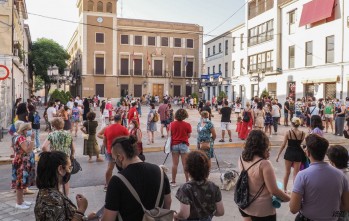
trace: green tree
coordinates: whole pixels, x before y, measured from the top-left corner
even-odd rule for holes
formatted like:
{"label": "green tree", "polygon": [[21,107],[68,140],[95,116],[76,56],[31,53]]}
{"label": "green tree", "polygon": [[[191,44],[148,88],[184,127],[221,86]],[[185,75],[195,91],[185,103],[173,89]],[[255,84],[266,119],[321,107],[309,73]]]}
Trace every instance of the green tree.
{"label": "green tree", "polygon": [[269,92],[265,89],[264,89],[261,94],[260,97],[260,98],[267,97],[269,96]]}
{"label": "green tree", "polygon": [[226,98],[227,98],[226,93],[224,91],[220,91],[219,93],[218,100],[221,101]]}
{"label": "green tree", "polygon": [[37,76],[35,77],[34,86],[34,91],[36,92],[44,88],[45,84],[44,80],[39,76]]}
{"label": "green tree", "polygon": [[47,70],[49,66],[56,65],[59,69],[59,73],[62,74],[64,73],[64,68],[66,68],[66,62],[70,57],[63,47],[53,40],[44,38],[41,38],[34,42],[32,46],[32,50],[29,54],[31,65],[33,65],[35,69],[34,70],[34,74],[39,77],[44,81],[45,91],[45,104],[47,101],[47,95],[52,83],[56,83],[51,80],[47,74]]}

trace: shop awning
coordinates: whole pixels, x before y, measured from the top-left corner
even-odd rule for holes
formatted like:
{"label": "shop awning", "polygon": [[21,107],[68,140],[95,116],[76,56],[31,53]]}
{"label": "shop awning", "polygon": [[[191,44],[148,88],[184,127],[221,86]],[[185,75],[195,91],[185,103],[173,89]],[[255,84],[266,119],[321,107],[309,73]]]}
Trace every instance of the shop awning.
{"label": "shop awning", "polygon": [[337,77],[331,77],[329,78],[322,78],[307,80],[302,80],[301,83],[304,84],[309,84],[320,83],[324,83],[337,82],[338,78],[337,80]]}
{"label": "shop awning", "polygon": [[305,25],[314,23],[330,17],[332,16],[334,5],[335,0],[313,0],[303,5],[303,8],[299,26],[301,26],[300,27]]}

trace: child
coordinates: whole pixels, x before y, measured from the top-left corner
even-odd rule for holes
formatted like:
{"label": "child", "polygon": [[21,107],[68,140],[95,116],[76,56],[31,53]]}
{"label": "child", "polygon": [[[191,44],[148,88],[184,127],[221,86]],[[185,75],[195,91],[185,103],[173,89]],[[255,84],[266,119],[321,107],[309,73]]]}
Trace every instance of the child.
{"label": "child", "polygon": [[239,116],[237,119],[236,127],[236,131],[238,134],[239,135],[242,124],[242,117]]}

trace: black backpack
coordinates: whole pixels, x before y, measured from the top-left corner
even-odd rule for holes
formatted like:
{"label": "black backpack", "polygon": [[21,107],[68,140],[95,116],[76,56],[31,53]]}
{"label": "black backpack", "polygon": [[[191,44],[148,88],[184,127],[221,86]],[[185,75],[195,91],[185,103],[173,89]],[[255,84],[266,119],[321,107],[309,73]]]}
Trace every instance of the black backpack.
{"label": "black backpack", "polygon": [[237,205],[240,209],[245,209],[254,201],[259,197],[263,190],[265,186],[265,183],[263,184],[256,194],[251,200],[250,202],[249,198],[250,194],[249,193],[248,174],[248,170],[263,159],[261,159],[252,164],[246,171],[244,168],[243,163],[241,157],[240,158],[241,164],[243,169],[240,174],[240,175],[236,183],[234,195],[234,200]]}
{"label": "black backpack", "polygon": [[247,111],[244,111],[243,120],[242,118],[243,122],[249,122],[250,121],[250,117]]}

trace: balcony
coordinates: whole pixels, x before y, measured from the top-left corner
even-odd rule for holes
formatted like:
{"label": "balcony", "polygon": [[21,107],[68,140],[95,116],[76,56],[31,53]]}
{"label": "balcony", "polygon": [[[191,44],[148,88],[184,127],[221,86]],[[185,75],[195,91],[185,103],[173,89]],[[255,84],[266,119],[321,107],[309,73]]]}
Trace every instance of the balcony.
{"label": "balcony", "polygon": [[292,1],[293,0],[278,0],[278,6],[281,6],[288,3]]}
{"label": "balcony", "polygon": [[258,2],[256,0],[252,1],[248,4],[248,18],[249,20],[273,8],[274,6],[274,0],[266,0],[258,1]]}

